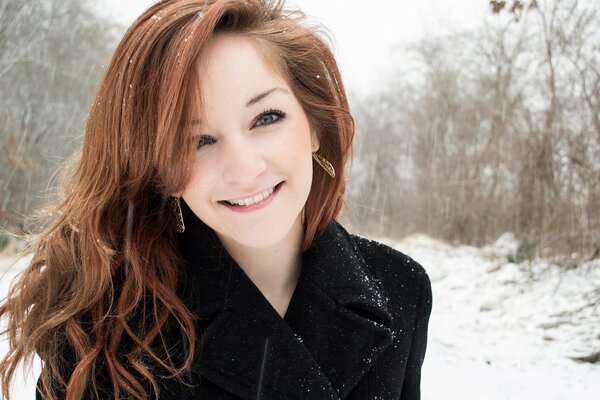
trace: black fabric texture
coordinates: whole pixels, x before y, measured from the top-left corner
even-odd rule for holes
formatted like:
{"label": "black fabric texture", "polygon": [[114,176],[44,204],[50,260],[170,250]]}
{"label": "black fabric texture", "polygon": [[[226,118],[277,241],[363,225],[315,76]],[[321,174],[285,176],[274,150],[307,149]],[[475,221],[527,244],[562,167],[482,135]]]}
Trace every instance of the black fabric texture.
{"label": "black fabric texture", "polygon": [[[193,365],[183,378],[185,383],[172,379],[159,379],[160,399],[256,400],[345,399],[413,400],[420,399],[421,370],[426,350],[428,322],[432,305],[432,295],[430,281],[424,269],[409,257],[385,245],[350,234],[338,222],[332,222],[316,236],[312,246],[304,255],[301,275],[284,318],[279,315],[244,272],[227,253],[212,230],[195,217],[188,208],[184,207],[186,230],[179,238],[184,260],[179,296],[198,319],[199,339]],[[181,344],[180,332],[166,332],[174,344]],[[100,390],[104,399],[110,399],[111,384]]]}

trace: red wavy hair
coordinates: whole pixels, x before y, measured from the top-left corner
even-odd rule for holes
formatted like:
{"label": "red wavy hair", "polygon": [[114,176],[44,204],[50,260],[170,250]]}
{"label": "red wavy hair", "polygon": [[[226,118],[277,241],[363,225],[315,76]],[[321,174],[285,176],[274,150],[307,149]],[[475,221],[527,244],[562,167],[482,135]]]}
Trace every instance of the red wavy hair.
{"label": "red wavy hair", "polygon": [[[173,377],[179,377],[190,367],[197,342],[194,317],[176,295],[180,261],[175,239],[175,223],[169,201],[171,195],[182,190],[188,178],[190,161],[194,150],[192,135],[185,131],[189,88],[194,82],[197,61],[206,45],[218,33],[244,34],[262,43],[285,75],[319,137],[321,154],[333,164],[338,174],[332,179],[319,167],[315,167],[312,186],[305,208],[304,250],[308,248],[317,231],[339,215],[344,201],[345,181],[344,168],[350,152],[354,128],[341,78],[331,49],[319,28],[305,24],[302,13],[284,10],[281,1],[239,0],[198,1],[194,0],[167,0],[156,3],[134,22],[119,44],[101,81],[89,113],[81,152],[67,165],[62,180],[62,195],[46,214],[50,221],[47,227],[26,250],[34,257],[0,306],[0,317],[9,319],[6,330],[10,348],[0,365],[4,398],[9,399],[9,385],[20,363],[30,361],[36,351],[43,361],[40,390],[47,399],[54,399],[56,389],[70,400],[80,399],[87,389],[97,390],[96,370],[101,359],[108,372],[115,397],[148,398],[146,382],[158,398],[155,374],[156,366]],[[161,333],[168,319],[174,321],[186,339],[185,357],[175,363]],[[65,351],[72,353],[75,361],[72,373],[66,377],[60,355]],[[125,354],[120,353],[124,342],[130,343]]]}

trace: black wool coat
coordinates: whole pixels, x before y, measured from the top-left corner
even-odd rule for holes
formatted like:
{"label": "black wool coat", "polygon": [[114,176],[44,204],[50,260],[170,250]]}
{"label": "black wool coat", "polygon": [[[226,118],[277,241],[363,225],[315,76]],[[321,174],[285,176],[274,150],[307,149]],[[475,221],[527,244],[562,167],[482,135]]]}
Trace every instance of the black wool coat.
{"label": "black wool coat", "polygon": [[432,305],[430,281],[424,269],[409,257],[382,244],[349,234],[338,222],[332,222],[316,236],[312,246],[304,255],[301,274],[284,318],[279,315],[249,278],[223,248],[213,231],[197,219],[186,218],[186,233],[180,235],[181,250],[186,261],[180,295],[186,305],[198,318],[198,330],[201,335],[192,366],[184,377],[185,384],[173,379],[159,379],[160,399],[255,400],[322,400],[326,399],[371,400],[414,400],[420,398],[420,376],[426,348],[428,322]]}

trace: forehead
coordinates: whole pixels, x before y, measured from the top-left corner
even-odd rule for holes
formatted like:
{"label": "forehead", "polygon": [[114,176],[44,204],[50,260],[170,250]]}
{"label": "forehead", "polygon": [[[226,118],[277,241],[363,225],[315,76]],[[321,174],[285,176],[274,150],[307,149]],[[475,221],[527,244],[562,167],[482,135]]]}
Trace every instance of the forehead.
{"label": "forehead", "polygon": [[287,80],[284,76],[277,57],[272,47],[256,39],[234,34],[219,34],[212,39],[202,53],[197,64],[197,79],[195,85],[195,94],[201,96],[203,105],[208,113],[212,107],[218,107],[224,104],[233,106],[240,105],[245,105],[247,101],[258,93],[276,86],[290,89]]}
{"label": "forehead", "polygon": [[256,56],[260,57],[263,61],[271,66],[279,73],[280,56],[278,58],[276,47],[268,41],[257,36],[253,36],[240,33],[217,33],[208,43],[202,53],[199,60],[199,65],[208,65],[211,61],[216,62],[220,55],[227,57],[231,55],[247,56],[251,53]]}

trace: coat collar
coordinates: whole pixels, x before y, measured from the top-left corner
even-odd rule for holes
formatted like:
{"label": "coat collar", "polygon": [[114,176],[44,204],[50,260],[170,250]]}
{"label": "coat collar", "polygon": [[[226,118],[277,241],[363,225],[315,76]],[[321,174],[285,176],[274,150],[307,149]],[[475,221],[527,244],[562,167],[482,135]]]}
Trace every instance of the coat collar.
{"label": "coat collar", "polygon": [[225,250],[214,233],[187,209],[184,215],[186,219],[186,232],[180,236],[181,251],[186,262],[182,295],[185,304],[199,319],[199,326],[203,334],[191,371],[239,397],[246,399],[338,399],[346,397],[392,340],[391,318],[374,276],[370,272],[352,238],[338,223],[332,222],[316,236],[310,250],[304,254],[302,272],[285,316],[281,318],[259,290]]}

